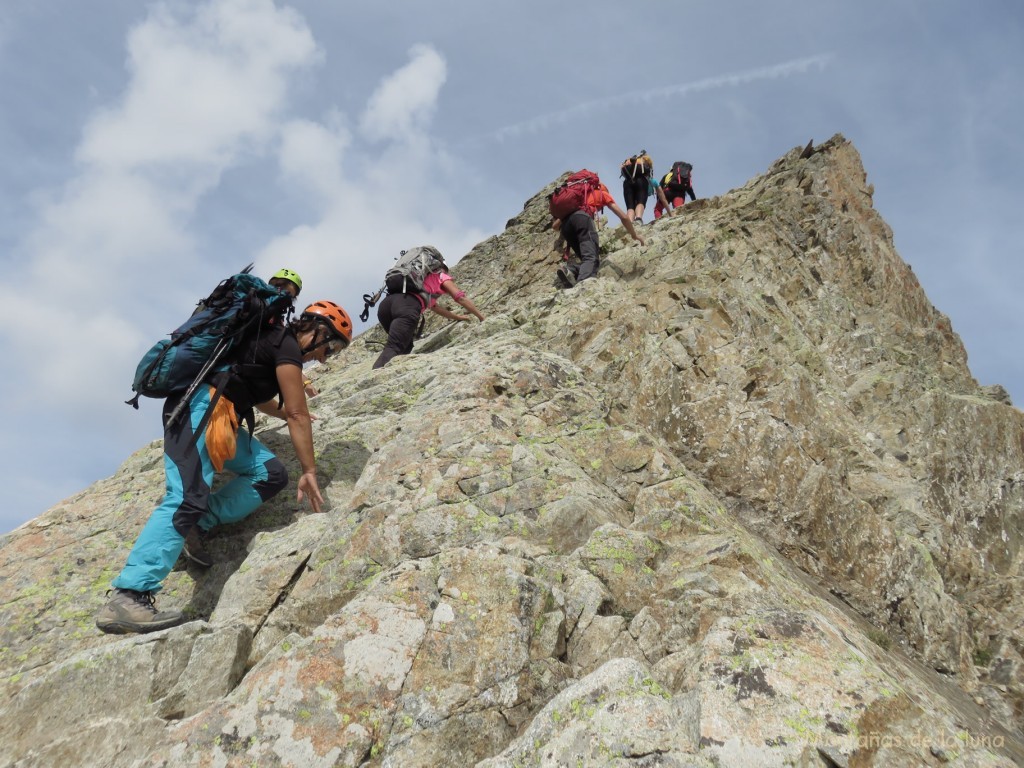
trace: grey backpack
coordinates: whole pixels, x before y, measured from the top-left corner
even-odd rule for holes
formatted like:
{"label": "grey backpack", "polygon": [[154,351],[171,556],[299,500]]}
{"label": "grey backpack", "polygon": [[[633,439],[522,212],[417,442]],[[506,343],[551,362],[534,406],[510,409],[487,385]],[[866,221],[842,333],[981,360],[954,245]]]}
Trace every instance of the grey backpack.
{"label": "grey backpack", "polygon": [[421,246],[402,252],[398,260],[387,272],[385,276],[385,283],[388,293],[416,293],[427,302],[431,295],[424,290],[424,281],[429,274],[437,273],[447,269],[442,256],[438,250],[431,246]]}
{"label": "grey backpack", "polygon": [[398,260],[386,273],[384,285],[374,294],[364,294],[364,307],[359,318],[366,323],[369,317],[369,312],[386,290],[388,294],[397,293],[408,293],[418,295],[425,305],[429,305],[430,299],[440,294],[429,294],[424,288],[424,281],[429,274],[440,272],[448,269],[439,251],[432,246],[420,246],[407,251],[402,251]]}

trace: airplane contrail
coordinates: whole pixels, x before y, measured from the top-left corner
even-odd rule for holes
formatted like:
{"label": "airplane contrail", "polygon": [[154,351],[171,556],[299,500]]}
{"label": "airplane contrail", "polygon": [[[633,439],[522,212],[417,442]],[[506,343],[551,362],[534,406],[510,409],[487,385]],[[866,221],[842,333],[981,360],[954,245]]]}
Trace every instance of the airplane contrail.
{"label": "airplane contrail", "polygon": [[802,74],[812,68],[823,69],[832,58],[832,54],[821,54],[775,65],[705,79],[694,82],[661,87],[582,103],[565,109],[532,118],[528,120],[503,127],[489,134],[489,138],[500,141],[526,134],[538,133],[553,126],[598,110],[602,110],[629,103],[644,102],[724,87],[733,87],[754,81],[786,77],[796,74]]}

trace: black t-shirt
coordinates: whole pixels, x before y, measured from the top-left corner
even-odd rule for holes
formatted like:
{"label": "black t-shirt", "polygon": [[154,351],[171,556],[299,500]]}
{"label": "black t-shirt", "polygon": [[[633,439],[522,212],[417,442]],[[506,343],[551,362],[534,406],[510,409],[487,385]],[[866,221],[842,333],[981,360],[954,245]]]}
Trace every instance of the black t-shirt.
{"label": "black t-shirt", "polygon": [[238,413],[244,413],[256,405],[279,397],[280,393],[275,370],[281,364],[293,364],[302,368],[301,350],[294,332],[285,326],[277,326],[263,329],[242,343],[232,368],[232,373],[223,393],[234,405]]}

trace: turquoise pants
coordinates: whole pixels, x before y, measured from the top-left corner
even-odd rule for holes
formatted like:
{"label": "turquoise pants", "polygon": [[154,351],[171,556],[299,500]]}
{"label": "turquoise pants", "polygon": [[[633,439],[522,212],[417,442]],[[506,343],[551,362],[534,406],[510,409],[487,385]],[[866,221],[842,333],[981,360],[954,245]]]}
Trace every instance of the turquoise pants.
{"label": "turquoise pants", "polygon": [[113,587],[147,592],[159,590],[163,580],[173,567],[183,548],[185,534],[196,524],[206,532],[215,526],[241,521],[288,484],[287,470],[281,461],[257,439],[241,428],[236,437],[236,455],[223,466],[238,475],[215,493],[210,493],[215,472],[206,449],[205,434],[193,441],[195,431],[210,405],[209,388],[202,387],[193,396],[189,404],[190,419],[182,418],[169,429],[166,425],[168,416],[179,398],[168,398],[164,407],[164,461],[166,480],[165,496],[159,506],[153,511],[130,552],[125,567],[112,583]]}

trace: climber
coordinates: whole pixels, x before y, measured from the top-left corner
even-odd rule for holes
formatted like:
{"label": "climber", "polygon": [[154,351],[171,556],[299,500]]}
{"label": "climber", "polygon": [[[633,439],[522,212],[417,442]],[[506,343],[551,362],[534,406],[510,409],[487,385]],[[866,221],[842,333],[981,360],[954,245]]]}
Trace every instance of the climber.
{"label": "climber", "polygon": [[300,294],[302,286],[302,280],[300,276],[292,270],[286,268],[282,268],[276,272],[268,281],[269,285],[279,288],[288,292],[295,298]]}
{"label": "climber", "polygon": [[[285,464],[246,430],[239,430],[239,418],[253,408],[285,420],[302,472],[298,482],[297,501],[307,498],[314,512],[320,512],[324,503],[317,481],[311,421],[303,388],[302,362],[313,360],[321,361],[347,347],[352,337],[352,323],[343,309],[330,301],[319,301],[308,306],[294,323],[263,326],[261,333],[243,341],[232,374],[198,438],[193,431],[210,407],[213,386],[200,386],[187,403],[189,418],[168,423],[168,417],[185,394],[170,395],[164,403],[164,464],[166,472],[166,494],[141,531],[120,574],[112,582],[113,596],[97,615],[95,624],[103,632],[117,634],[157,631],[183,622],[181,610],[156,610],[154,596],[181,553],[202,568],[214,564],[204,547],[204,538],[213,526],[241,521],[289,483]],[[214,474],[227,469],[239,475],[211,494]],[[283,289],[295,296],[302,282],[294,272],[281,278]]]}
{"label": "climber", "polygon": [[599,239],[594,217],[597,212],[607,207],[617,216],[631,236],[643,246],[646,240],[636,231],[634,224],[627,215],[616,203],[605,185],[599,183],[587,191],[583,205],[565,216],[564,220],[555,216],[550,226],[559,232],[567,244],[566,254],[570,248],[580,260],[578,264],[572,263],[557,270],[556,275],[566,288],[571,288],[575,284],[596,276],[600,265],[599,254]]}
{"label": "climber", "polygon": [[653,159],[642,149],[639,153],[628,158],[620,165],[620,175],[623,179],[623,192],[626,208],[626,214],[628,218],[638,224],[642,224],[643,213],[650,193],[650,180],[653,174]]}
{"label": "climber", "polygon": [[671,208],[659,178],[653,177],[648,180],[649,188],[649,195],[653,195],[656,199],[655,214],[654,218],[658,220],[664,211],[667,215],[671,215]]}
{"label": "climber", "polygon": [[430,245],[403,251],[398,263],[388,271],[385,280],[388,293],[378,308],[378,320],[388,336],[385,346],[373,365],[374,369],[383,367],[396,356],[411,354],[421,315],[429,309],[440,316],[457,321],[470,321],[470,316],[455,313],[436,302],[445,292],[461,306],[482,321],[486,318],[453,280],[439,251]]}
{"label": "climber", "polygon": [[692,165],[682,161],[676,161],[669,172],[661,179],[659,185],[663,191],[656,205],[654,216],[658,220],[664,213],[669,211],[669,200],[674,208],[681,208],[684,204],[687,193],[693,202],[697,199],[692,186]]}

